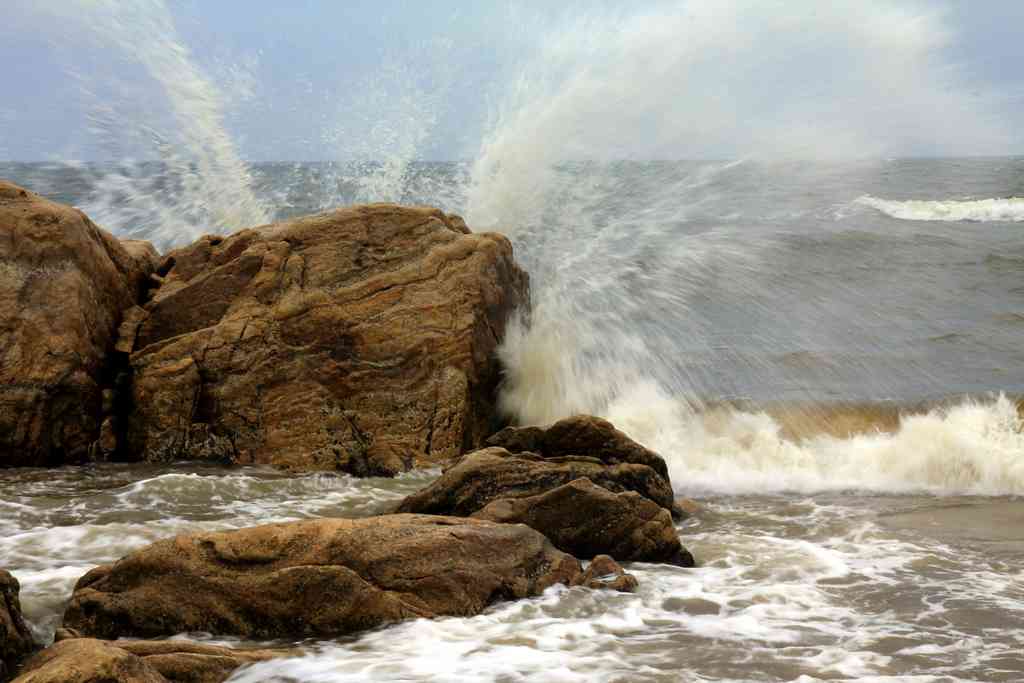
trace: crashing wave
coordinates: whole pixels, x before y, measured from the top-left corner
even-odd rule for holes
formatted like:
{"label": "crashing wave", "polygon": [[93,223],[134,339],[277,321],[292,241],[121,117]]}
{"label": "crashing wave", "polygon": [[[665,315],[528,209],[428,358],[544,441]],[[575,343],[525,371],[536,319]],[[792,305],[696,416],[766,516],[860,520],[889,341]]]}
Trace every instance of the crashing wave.
{"label": "crashing wave", "polygon": [[1024,220],[1024,198],[1017,197],[970,200],[942,200],[938,201],[918,200],[896,201],[866,195],[857,199],[856,203],[871,207],[892,217],[903,220],[923,221],[1019,222]]}

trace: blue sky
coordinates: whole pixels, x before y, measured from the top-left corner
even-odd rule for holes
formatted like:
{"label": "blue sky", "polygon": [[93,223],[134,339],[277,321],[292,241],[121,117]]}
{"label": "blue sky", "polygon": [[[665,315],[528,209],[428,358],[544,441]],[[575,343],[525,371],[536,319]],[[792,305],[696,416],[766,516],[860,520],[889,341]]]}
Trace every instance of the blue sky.
{"label": "blue sky", "polygon": [[[473,158],[490,121],[516,87],[524,69],[550,58],[560,79],[591,69],[589,58],[601,62],[600,46],[582,45],[580,19],[610,13],[621,16],[616,3],[584,2],[566,5],[541,2],[479,2],[381,0],[269,2],[260,0],[166,1],[172,37],[215,88],[225,128],[242,158],[257,160],[368,158],[395,151],[429,159]],[[146,136],[153,132],[173,144],[185,123],[167,112],[168,85],[154,78],[135,53],[152,43],[146,25],[112,40],[107,21],[129,4],[144,15],[164,12],[156,0],[14,0],[0,31],[0,63],[6,64],[4,96],[0,101],[0,158],[37,160],[151,155]],[[935,85],[936,90],[955,88],[960,99],[984,98],[984,115],[996,119],[1005,131],[998,144],[983,135],[961,135],[968,112],[950,123],[957,153],[1024,152],[1024,61],[1024,1],[1000,0],[919,3],[876,2],[882,22],[891,6],[936,17],[943,37],[931,49],[935,64],[912,67],[942,77],[955,70],[956,85]],[[745,116],[760,118],[759,101],[805,98],[809,82],[827,83],[862,58],[848,50],[831,63],[819,45],[804,64],[767,73],[765,84],[744,79],[728,87],[749,89],[742,97],[727,92],[724,107],[734,106],[738,130]],[[940,154],[948,147],[904,132],[914,127],[913,98],[918,97],[934,139],[945,135],[932,98],[878,85],[864,92],[883,99],[873,110],[908,96],[900,123],[870,129],[871,137],[907,137],[893,148],[903,153]],[[803,49],[798,31],[773,40],[757,31],[758,12],[789,12],[795,21],[811,21],[822,4],[768,1],[740,5],[756,26],[739,35],[757,48],[785,52],[790,39],[794,55]],[[667,81],[681,84],[676,102],[703,99],[712,80],[694,71],[701,67],[699,58]],[[727,141],[734,131],[724,128],[708,134],[707,146],[681,145],[679,154],[734,154]],[[689,5],[686,1],[638,3],[636,11]],[[893,51],[894,70],[906,59],[921,59],[921,51]],[[570,59],[550,46],[562,40],[580,52]],[[675,139],[666,133],[637,148],[647,150]],[[650,99],[648,119],[659,117],[657,99]],[[852,12],[873,4],[865,0],[849,4]],[[672,103],[672,116],[685,116],[686,108]],[[704,124],[686,129],[689,136],[708,129]],[[766,21],[765,33],[780,29]],[[624,104],[608,97],[608,107]],[[764,106],[776,116],[778,105]],[[823,112],[819,103],[807,111]],[[612,94],[622,90],[607,83]]]}

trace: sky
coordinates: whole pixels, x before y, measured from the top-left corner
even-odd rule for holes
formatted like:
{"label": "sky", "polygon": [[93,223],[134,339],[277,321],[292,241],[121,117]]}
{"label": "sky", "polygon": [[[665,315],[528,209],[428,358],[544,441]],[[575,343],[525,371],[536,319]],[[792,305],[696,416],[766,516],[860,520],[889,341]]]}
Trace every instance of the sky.
{"label": "sky", "polygon": [[613,2],[363,1],[161,0],[5,0],[6,21],[0,24],[0,62],[6,65],[0,109],[0,160],[61,160],[153,157],[161,146],[230,144],[246,160],[346,160],[398,155],[435,160],[475,158],[503,124],[517,132],[516,145],[527,138],[547,140],[567,156],[720,157],[785,147],[909,155],[1024,153],[1024,2],[1012,0],[805,2],[801,0],[640,2],[625,10]]}

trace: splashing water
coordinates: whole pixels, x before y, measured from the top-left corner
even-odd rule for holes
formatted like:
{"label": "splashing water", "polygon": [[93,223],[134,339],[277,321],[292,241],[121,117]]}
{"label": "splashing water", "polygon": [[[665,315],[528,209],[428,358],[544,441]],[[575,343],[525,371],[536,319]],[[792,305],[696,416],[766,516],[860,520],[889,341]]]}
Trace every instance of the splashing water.
{"label": "splashing water", "polygon": [[[763,326],[750,329],[764,347],[729,369],[756,378],[763,375],[762,359],[784,348],[796,336],[799,348],[838,348],[862,338],[856,354],[865,355],[885,340],[865,335],[875,315],[868,293],[836,283],[842,319],[831,325],[836,300],[818,299],[815,310],[801,312],[820,324],[795,327],[783,318],[799,293],[776,299],[763,283],[778,266],[770,261],[778,241],[789,239],[779,221],[797,214],[750,217],[728,209],[738,198],[725,188],[747,186],[734,180],[764,168],[787,174],[780,158],[826,159],[899,152],[925,141],[953,149],[997,148],[1004,135],[980,99],[963,97],[966,87],[938,55],[949,37],[939,15],[892,3],[815,5],[814,13],[776,3],[696,2],[627,15],[578,17],[544,41],[545,48],[508,95],[475,163],[466,208],[468,223],[478,227],[495,226],[511,234],[534,279],[533,311],[513,327],[501,351],[508,375],[502,402],[508,413],[527,423],[544,423],[575,412],[597,412],[652,383],[665,394],[699,404],[708,386],[708,367],[687,362],[687,353],[727,364],[740,354],[706,316],[704,298],[712,298],[720,313],[734,301],[763,303]],[[870,368],[876,394],[883,396],[909,374],[927,375],[928,368]],[[630,166],[624,159],[697,158],[712,155],[744,158],[746,162]],[[823,183],[814,171],[802,170],[805,187]],[[826,83],[814,71],[821,63],[831,64]],[[772,91],[775,83],[800,83],[786,91]],[[951,127],[939,111],[949,111],[958,124]],[[901,131],[883,141],[882,131]]]}
{"label": "splashing water", "polygon": [[[1024,427],[1015,400],[1002,395],[907,409],[908,403],[962,391],[998,391],[1019,366],[1019,276],[1024,270],[1018,227],[992,199],[951,207],[950,214],[990,222],[984,231],[898,220],[858,196],[1000,197],[1014,189],[933,191],[934,166],[849,160],[858,156],[1000,152],[1004,135],[984,96],[966,96],[966,81],[942,57],[951,36],[940,12],[917,3],[665,2],[640,10],[573,12],[537,23],[536,53],[496,86],[494,117],[471,165],[422,163],[437,127],[463,90],[450,44],[430,43],[411,66],[387,57],[379,73],[338,103],[339,118],[317,133],[339,161],[318,165],[248,166],[228,133],[232,103],[185,48],[162,1],[77,0],[44,8],[93,42],[111,45],[139,72],[79,76],[92,108],[93,137],[120,167],[96,172],[84,209],[109,228],[171,246],[211,230],[227,230],[349,201],[380,200],[431,203],[465,214],[472,227],[509,233],[533,283],[533,307],[512,325],[500,352],[507,371],[501,407],[522,423],[545,423],[575,412],[597,413],[665,456],[678,492],[701,498],[704,510],[679,529],[703,566],[690,570],[636,563],[639,593],[618,596],[561,588],[466,619],[418,620],[335,642],[302,645],[307,656],[242,668],[232,681],[469,680],[1018,680],[1024,622],[1020,541],[993,519],[1019,520],[1024,496]],[[384,512],[434,476],[420,471],[389,481],[263,471],[102,466],[85,470],[0,472],[0,555],[23,583],[23,602],[39,637],[50,636],[75,581],[88,569],[172,533],[326,515],[355,516]],[[160,102],[137,98],[132,74],[159,84]],[[903,201],[891,213],[923,208]],[[888,192],[894,178],[909,188]]]}
{"label": "splashing water", "polygon": [[[94,191],[83,207],[97,222],[119,234],[147,238],[162,248],[187,242],[205,233],[225,232],[268,222],[271,215],[264,203],[256,197],[252,173],[240,156],[225,126],[223,93],[195,63],[178,37],[173,20],[162,0],[131,0],[123,3],[104,0],[38,3],[37,11],[53,15],[53,24],[74,30],[72,42],[92,41],[106,51],[112,48],[155,83],[162,97],[159,103],[149,102],[138,84],[97,68],[87,76],[74,68],[83,95],[90,103],[90,129],[98,146],[117,163],[116,168],[94,167],[91,185]],[[135,154],[142,154],[144,160],[131,160]]]}

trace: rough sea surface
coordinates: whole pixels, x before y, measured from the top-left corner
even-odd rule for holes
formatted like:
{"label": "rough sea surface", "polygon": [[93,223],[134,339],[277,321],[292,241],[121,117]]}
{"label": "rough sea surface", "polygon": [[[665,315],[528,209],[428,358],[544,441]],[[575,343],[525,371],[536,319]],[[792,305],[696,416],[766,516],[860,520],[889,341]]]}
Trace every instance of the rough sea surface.
{"label": "rough sea surface", "polygon": [[[701,565],[695,570],[634,563],[641,589],[633,596],[554,587],[540,598],[496,606],[476,618],[415,621],[332,642],[306,642],[307,657],[263,663],[238,671],[232,681],[827,681],[1018,681],[1024,675],[1024,428],[1015,397],[1024,391],[1024,199],[1024,158],[811,163],[736,162],[565,164],[551,170],[543,201],[506,229],[534,282],[531,324],[516,324],[502,350],[508,373],[502,404],[517,420],[540,423],[579,411],[599,413],[666,457],[677,493],[699,500],[702,511],[678,529]],[[22,583],[26,614],[40,639],[50,638],[76,579],[89,569],[162,537],[187,530],[232,528],[311,516],[361,516],[384,512],[437,475],[429,470],[388,480],[183,466],[100,465],[54,470],[0,470],[0,558]],[[417,203],[482,217],[467,164],[410,164],[396,171],[383,165],[275,163],[252,166],[253,190],[270,220],[378,197]],[[181,178],[166,167],[0,164],[0,176],[80,207],[117,234],[153,238],[166,248],[217,228],[163,223]]]}

